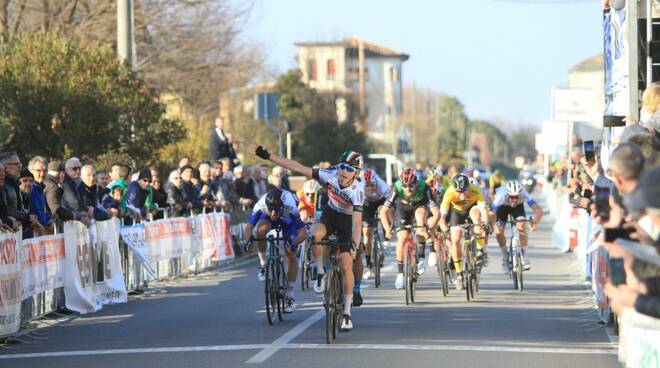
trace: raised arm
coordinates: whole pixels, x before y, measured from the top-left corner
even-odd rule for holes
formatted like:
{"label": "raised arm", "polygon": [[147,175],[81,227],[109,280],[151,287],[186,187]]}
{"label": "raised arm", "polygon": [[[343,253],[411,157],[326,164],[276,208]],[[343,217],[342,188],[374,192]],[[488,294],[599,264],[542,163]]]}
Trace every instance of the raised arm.
{"label": "raised arm", "polygon": [[295,160],[291,160],[272,154],[267,150],[261,146],[250,145],[255,153],[255,155],[265,160],[268,160],[276,164],[292,171],[297,172],[307,177],[312,178],[312,168],[306,166]]}

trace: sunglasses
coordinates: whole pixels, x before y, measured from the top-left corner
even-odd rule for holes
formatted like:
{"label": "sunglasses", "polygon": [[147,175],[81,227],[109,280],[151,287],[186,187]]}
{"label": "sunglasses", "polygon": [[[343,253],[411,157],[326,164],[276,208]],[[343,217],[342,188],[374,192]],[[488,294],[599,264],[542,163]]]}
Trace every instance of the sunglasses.
{"label": "sunglasses", "polygon": [[141,181],[146,183],[150,183],[152,182],[148,179],[141,179]]}
{"label": "sunglasses", "polygon": [[72,167],[69,169],[76,171],[82,170],[81,169],[81,167]]}
{"label": "sunglasses", "polygon": [[417,184],[415,183],[416,184],[404,185],[403,186],[404,189],[408,189],[410,190],[415,189],[417,188]]}
{"label": "sunglasses", "polygon": [[509,199],[512,200],[519,200],[520,198],[520,196],[509,196]]}
{"label": "sunglasses", "polygon": [[340,163],[339,165],[339,169],[346,171],[346,172],[351,173],[355,172],[356,169],[353,167],[349,165],[344,163]]}
{"label": "sunglasses", "polygon": [[274,208],[268,207],[267,208],[269,212],[274,212],[279,213],[283,211],[283,208],[282,207],[278,208]]}

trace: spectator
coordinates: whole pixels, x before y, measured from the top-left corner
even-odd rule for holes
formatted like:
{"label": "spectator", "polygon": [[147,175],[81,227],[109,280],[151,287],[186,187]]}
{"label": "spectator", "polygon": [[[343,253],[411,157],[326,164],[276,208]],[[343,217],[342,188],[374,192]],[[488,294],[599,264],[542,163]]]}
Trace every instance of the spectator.
{"label": "spectator", "polygon": [[196,187],[204,203],[205,207],[209,208],[213,208],[217,206],[221,206],[221,204],[216,202],[213,188],[215,187],[214,182],[212,178],[212,170],[210,164],[207,162],[202,162],[199,166],[199,171],[200,177],[199,182]]}
{"label": "spectator", "polygon": [[234,178],[233,174],[233,170],[234,166],[231,161],[230,159],[225,157],[220,160],[222,163],[222,175],[225,179],[234,181],[233,180]]}
{"label": "spectator", "polygon": [[660,130],[660,84],[654,83],[643,92],[642,99],[642,107],[640,113],[640,124],[653,133],[657,135]]}
{"label": "spectator", "polygon": [[233,151],[231,143],[228,140],[223,130],[224,122],[220,116],[215,119],[215,127],[211,129],[209,140],[209,156],[211,161],[214,162],[222,158],[228,158],[231,162],[236,158],[234,154],[232,158]]}
{"label": "spectator", "polygon": [[185,156],[180,159],[178,167],[180,169],[185,166],[192,166],[191,160],[190,157],[186,156]]}
{"label": "spectator", "polygon": [[63,165],[57,161],[51,161],[48,165],[48,172],[44,180],[45,188],[45,194],[48,212],[51,216],[56,216],[61,221],[77,220],[85,222],[85,220],[78,211],[74,211],[69,209],[62,204],[63,190],[60,186],[65,178]]}
{"label": "spectator", "polygon": [[115,182],[107,186],[111,193],[104,195],[102,202],[102,207],[108,211],[115,210],[111,212],[114,212],[118,217],[122,217],[125,215],[125,211],[122,207],[122,201],[124,193],[126,188],[122,187],[121,183]]}
{"label": "spectator", "polygon": [[251,177],[249,169],[244,171],[242,166],[239,165],[234,168],[234,174],[235,178],[234,185],[236,191],[240,198],[239,201],[241,205],[247,206],[251,206],[257,199],[255,195],[254,188],[254,183]]}
{"label": "spectator", "polygon": [[47,229],[40,223],[36,215],[30,210],[30,198],[34,179],[32,173],[27,168],[23,168],[19,176],[19,187],[21,194],[22,205],[25,211],[28,213],[30,226],[23,228],[23,238],[26,239],[34,237],[34,234],[40,235],[44,235],[47,233]]}
{"label": "spectator", "polygon": [[236,152],[238,152],[238,142],[234,141],[231,133],[226,133],[227,142],[229,145],[230,152],[228,157],[232,162],[234,166],[240,165],[240,161],[237,156]]}
{"label": "spectator", "polygon": [[6,232],[10,232],[14,231],[18,229],[18,224],[9,216],[7,208],[6,199],[6,194],[4,189],[6,176],[5,173],[5,169],[4,165],[0,161],[0,231]]}
{"label": "spectator", "polygon": [[132,182],[129,186],[124,199],[124,204],[129,214],[137,221],[143,221],[148,212],[146,201],[149,191],[148,191],[151,181],[151,172],[149,168],[141,169],[138,175],[137,180]]}
{"label": "spectator", "polygon": [[109,194],[110,190],[109,191],[108,186],[109,182],[107,173],[104,171],[97,171],[95,179],[98,186],[98,199],[100,203],[106,194]]}
{"label": "spectator", "polygon": [[168,207],[167,200],[167,194],[162,185],[160,180],[159,173],[156,167],[151,167],[151,177],[152,200],[154,204],[160,210],[154,215],[154,219],[162,219],[164,216],[164,210]]}
{"label": "spectator", "polygon": [[44,181],[46,174],[48,164],[46,159],[41,156],[36,156],[29,162],[28,167],[33,176],[34,180],[32,189],[30,193],[30,210],[38,219],[41,225],[45,226],[49,226],[53,223],[51,217],[46,210],[45,185]]}
{"label": "spectator", "polygon": [[171,210],[172,216],[180,216],[184,215],[184,213],[192,208],[192,202],[185,202],[183,194],[181,187],[181,177],[179,169],[171,171],[165,188],[167,193],[167,200]]}
{"label": "spectator", "polygon": [[121,183],[121,186],[127,189],[130,182],[129,178],[131,170],[128,166],[120,163],[115,163],[117,164],[113,164],[111,173],[110,178],[112,179],[111,183]]}
{"label": "spectator", "polygon": [[98,194],[99,188],[95,181],[96,171],[92,165],[86,165],[81,168],[81,182],[79,185],[79,194],[81,199],[82,209],[86,211],[93,218],[97,221],[105,221],[119,213],[115,209],[109,211],[102,207],[98,199]]}
{"label": "spectator", "polygon": [[15,152],[5,152],[0,157],[0,162],[5,166],[5,181],[4,190],[6,198],[6,203],[8,214],[22,224],[23,227],[29,227],[29,217],[27,212],[23,207],[23,203],[19,187],[19,176],[22,168],[22,164],[18,156]]}
{"label": "spectator", "polygon": [[612,192],[615,203],[625,210],[626,207],[622,197],[635,190],[644,165],[644,160],[642,152],[637,146],[627,143],[622,143],[615,148],[611,154],[609,160],[609,168],[608,173],[613,182],[615,188]]}
{"label": "spectator", "polygon": [[192,182],[193,174],[193,170],[192,166],[185,166],[180,169],[180,179],[181,177],[180,189],[185,203],[191,203],[194,210],[201,210],[203,206],[200,194],[197,190]]}
{"label": "spectator", "polygon": [[65,175],[62,184],[62,188],[63,192],[62,197],[62,206],[74,212],[79,212],[80,216],[88,219],[86,225],[89,225],[89,220],[92,216],[88,214],[82,203],[78,189],[80,181],[81,171],[82,166],[79,159],[74,156],[66,161],[65,166]]}
{"label": "spectator", "polygon": [[267,174],[264,176],[260,166],[253,166],[247,169],[250,170],[253,182],[254,182],[254,191],[256,198],[260,198],[262,196],[267,193],[268,187],[267,178]]}

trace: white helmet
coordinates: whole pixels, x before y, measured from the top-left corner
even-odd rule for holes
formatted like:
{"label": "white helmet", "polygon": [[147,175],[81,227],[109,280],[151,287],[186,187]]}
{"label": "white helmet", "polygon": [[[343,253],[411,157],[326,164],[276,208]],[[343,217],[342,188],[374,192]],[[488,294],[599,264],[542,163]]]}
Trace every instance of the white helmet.
{"label": "white helmet", "polygon": [[506,183],[507,194],[511,196],[515,196],[520,195],[522,191],[522,187],[520,183],[517,181],[510,181]]}
{"label": "white helmet", "polygon": [[320,186],[316,180],[314,180],[310,179],[305,182],[303,186],[303,193],[308,194],[312,194],[317,192],[320,187]]}

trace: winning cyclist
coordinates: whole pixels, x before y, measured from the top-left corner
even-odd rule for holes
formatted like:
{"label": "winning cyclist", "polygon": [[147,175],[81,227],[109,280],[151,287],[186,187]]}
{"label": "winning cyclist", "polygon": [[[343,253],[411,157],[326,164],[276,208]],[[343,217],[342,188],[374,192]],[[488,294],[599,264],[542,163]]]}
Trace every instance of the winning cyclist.
{"label": "winning cyclist", "polygon": [[[493,206],[496,210],[497,222],[495,229],[496,237],[503,256],[502,266],[504,273],[508,272],[508,256],[506,246],[506,240],[504,232],[504,228],[510,214],[515,220],[525,219],[525,212],[524,203],[527,203],[533,210],[535,214],[529,228],[533,233],[543,216],[543,212],[539,204],[529,194],[518,181],[510,181],[506,183],[506,187],[501,187],[497,192]],[[528,242],[528,238],[525,223],[521,221],[516,223],[519,233],[524,270],[530,270],[530,263],[526,253]]]}
{"label": "winning cyclist", "polygon": [[363,232],[365,248],[366,267],[363,274],[363,279],[369,279],[373,266],[372,262],[380,260],[371,260],[371,249],[373,242],[374,231],[377,227],[378,217],[378,209],[384,204],[386,199],[390,192],[390,188],[384,180],[379,176],[375,170],[371,169],[366,169],[363,175],[365,186],[365,202],[363,216]]}
{"label": "winning cyclist", "polygon": [[[347,151],[343,153],[337,166],[329,169],[311,168],[303,165],[299,162],[271,154],[261,146],[252,146],[256,156],[293,171],[315,179],[326,188],[328,197],[327,205],[324,209],[319,223],[314,224],[311,231],[315,241],[320,241],[328,235],[337,233],[340,243],[352,243],[353,247],[340,247],[339,262],[343,280],[344,300],[344,313],[340,327],[342,331],[346,332],[352,330],[353,326],[351,314],[351,308],[353,301],[352,291],[354,286],[353,261],[362,230],[362,215],[365,192],[363,182],[359,180],[359,172],[364,164],[362,155],[354,151]],[[322,292],[324,280],[323,256],[321,250],[316,246],[312,250],[317,262],[317,269],[319,274],[315,291]]]}
{"label": "winning cyclist", "polygon": [[[468,177],[464,174],[458,174],[453,179],[453,184],[444,195],[440,210],[441,212],[440,226],[443,232],[447,233],[448,229],[447,218],[452,226],[464,224],[470,218],[472,223],[479,226],[474,229],[477,236],[477,261],[482,263],[484,256],[485,239],[486,233],[485,229],[489,220],[484,195],[479,187],[469,182]],[[450,252],[453,260],[457,276],[454,282],[457,290],[463,289],[462,260],[463,256],[462,249],[463,229],[456,226],[451,229],[451,248]]]}
{"label": "winning cyclist", "polygon": [[[427,225],[427,216],[428,208],[437,210],[437,205],[431,198],[425,182],[418,179],[413,168],[404,169],[380,211],[380,218],[386,233],[387,239],[391,237],[395,229],[392,220],[394,212],[394,206],[396,206],[396,223],[400,226],[412,225],[414,216],[415,223],[425,227],[417,229],[416,234],[421,248],[417,250],[419,257],[418,271],[421,275],[425,270],[424,261],[425,240],[431,238],[431,233]],[[403,266],[403,246],[406,238],[410,234],[410,230],[400,229],[397,234],[396,256],[398,269],[395,284],[395,289],[402,289],[404,285]]]}
{"label": "winning cyclist", "polygon": [[[294,291],[298,268],[296,253],[297,246],[306,238],[305,226],[300,218],[294,195],[290,192],[277,189],[273,189],[261,197],[255,205],[247,223],[245,231],[249,236],[248,244],[252,244],[252,237],[264,238],[269,231],[274,228],[281,228],[283,237],[291,238],[286,249],[287,264],[288,288],[286,292],[286,303],[284,309],[284,313],[293,313],[295,306]],[[267,245],[265,241],[256,241],[260,265],[258,271],[258,281],[265,281],[266,249]]]}

